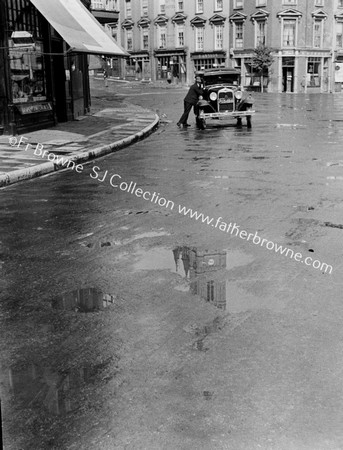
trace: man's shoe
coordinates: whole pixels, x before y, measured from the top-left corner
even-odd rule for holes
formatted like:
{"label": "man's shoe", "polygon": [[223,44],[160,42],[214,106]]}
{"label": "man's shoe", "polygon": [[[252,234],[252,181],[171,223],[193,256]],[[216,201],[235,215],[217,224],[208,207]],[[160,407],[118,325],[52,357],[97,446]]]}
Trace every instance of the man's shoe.
{"label": "man's shoe", "polygon": [[191,125],[187,123],[182,126],[186,127],[190,127]]}
{"label": "man's shoe", "polygon": [[179,128],[183,125],[182,124],[178,122],[177,125]]}

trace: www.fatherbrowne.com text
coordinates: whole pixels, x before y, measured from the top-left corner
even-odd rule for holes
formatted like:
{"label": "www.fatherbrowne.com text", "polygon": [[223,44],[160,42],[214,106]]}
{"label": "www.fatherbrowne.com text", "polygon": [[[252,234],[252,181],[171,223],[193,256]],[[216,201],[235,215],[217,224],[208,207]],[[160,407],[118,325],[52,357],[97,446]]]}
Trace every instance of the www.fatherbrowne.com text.
{"label": "www.fatherbrowne.com text", "polygon": [[[292,249],[277,244],[265,238],[260,237],[257,233],[249,233],[243,229],[238,224],[224,221],[222,217],[214,218],[180,204],[177,204],[177,211],[179,214],[190,218],[212,227],[220,231],[253,243],[260,246],[295,260],[296,261],[312,267],[325,273],[332,273],[333,267],[327,263],[316,260],[310,257],[303,257],[302,253],[293,251]],[[120,181],[123,178],[118,174],[114,174],[110,175],[107,170],[103,173],[99,173],[101,169],[97,166],[94,166],[90,175],[91,178],[103,183],[106,179],[113,188],[118,188],[123,191],[170,210],[176,210],[174,202],[163,197],[160,193],[148,191],[138,187],[136,182],[130,181],[131,182]]]}

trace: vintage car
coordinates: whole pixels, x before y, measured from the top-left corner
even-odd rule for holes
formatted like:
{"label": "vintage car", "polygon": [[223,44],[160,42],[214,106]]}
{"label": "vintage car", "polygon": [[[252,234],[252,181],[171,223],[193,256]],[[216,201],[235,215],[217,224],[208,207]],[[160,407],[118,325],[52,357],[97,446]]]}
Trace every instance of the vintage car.
{"label": "vintage car", "polygon": [[217,69],[211,69],[200,71],[195,74],[202,79],[204,93],[202,98],[201,96],[195,108],[197,128],[206,129],[206,121],[209,119],[221,119],[232,118],[237,120],[237,125],[242,126],[242,117],[246,117],[247,128],[251,128],[251,118],[255,111],[253,111],[253,99],[250,93],[244,92],[240,82],[240,70],[229,68],[219,68]]}

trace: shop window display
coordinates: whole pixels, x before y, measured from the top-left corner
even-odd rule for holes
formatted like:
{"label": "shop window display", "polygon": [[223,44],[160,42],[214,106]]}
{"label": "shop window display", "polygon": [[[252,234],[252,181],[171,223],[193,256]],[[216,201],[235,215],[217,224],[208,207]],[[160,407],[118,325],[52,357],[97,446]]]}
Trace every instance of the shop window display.
{"label": "shop window display", "polygon": [[46,87],[43,63],[42,44],[37,41],[34,47],[20,48],[15,48],[10,40],[10,49],[9,53],[10,59],[11,78],[13,103],[40,102],[46,100]]}
{"label": "shop window display", "polygon": [[321,82],[320,73],[321,59],[316,57],[310,57],[308,58],[307,79],[307,86],[310,87],[318,87],[321,85],[320,80]]}

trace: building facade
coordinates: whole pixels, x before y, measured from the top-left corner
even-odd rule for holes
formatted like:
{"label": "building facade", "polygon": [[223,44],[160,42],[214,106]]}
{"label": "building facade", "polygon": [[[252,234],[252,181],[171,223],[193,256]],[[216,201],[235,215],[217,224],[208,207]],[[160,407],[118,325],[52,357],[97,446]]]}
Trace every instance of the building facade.
{"label": "building facade", "polygon": [[[93,15],[104,28],[107,34],[111,36],[120,46],[121,42],[121,38],[119,18],[119,0],[91,0],[91,11]],[[92,74],[103,75],[104,69],[107,75],[118,78],[123,78],[124,74],[124,63],[123,58],[117,57],[105,57],[90,55],[89,60],[89,68]]]}
{"label": "building facade", "polygon": [[137,1],[125,0],[121,0],[120,9],[121,35],[121,41],[124,48],[130,55],[126,62],[124,70],[124,78],[140,80],[149,80],[154,79],[152,72],[152,56],[154,31],[152,27],[152,19],[155,8],[155,2],[152,0],[141,0]]}
{"label": "building facade", "polygon": [[222,0],[194,0],[190,1],[160,0],[121,0],[120,8],[120,17],[122,32],[122,45],[131,56],[127,63],[126,78],[154,80],[171,80],[176,83],[189,83],[193,81],[195,71],[205,68],[224,66],[227,64],[229,39],[228,19],[229,11],[229,2]]}
{"label": "building facade", "polygon": [[161,80],[171,80],[177,83],[192,83],[196,70],[225,66],[240,68],[242,73],[242,83],[246,88],[261,90],[261,75],[254,70],[252,63],[253,52],[258,44],[263,44],[273,49],[274,63],[264,76],[264,87],[270,92],[309,92],[314,93],[340,91],[343,78],[343,0],[128,0],[120,0],[120,13],[121,43],[130,54],[125,70],[125,77],[134,79]]}
{"label": "building facade", "polygon": [[334,13],[333,22],[333,63],[334,67],[333,72],[333,77],[334,89],[339,92],[342,91],[343,79],[343,0],[334,0],[334,4],[333,15]]}
{"label": "building facade", "polygon": [[333,72],[333,23],[334,15],[333,2],[328,0],[231,0],[232,12],[230,16],[233,63],[235,67],[241,67],[245,86],[259,86],[260,81],[251,64],[254,49],[259,43],[264,44],[273,49],[274,62],[269,71],[269,77],[266,81],[270,92],[330,92],[334,87]]}

